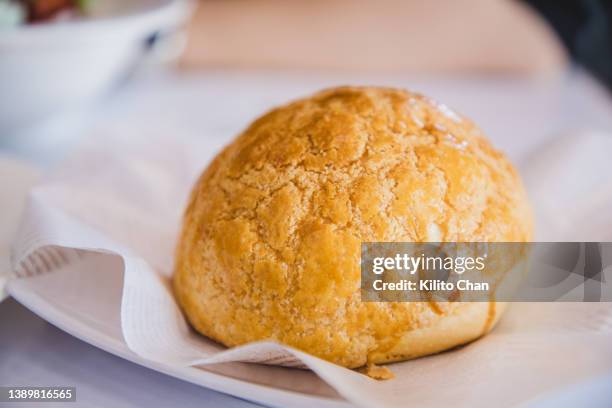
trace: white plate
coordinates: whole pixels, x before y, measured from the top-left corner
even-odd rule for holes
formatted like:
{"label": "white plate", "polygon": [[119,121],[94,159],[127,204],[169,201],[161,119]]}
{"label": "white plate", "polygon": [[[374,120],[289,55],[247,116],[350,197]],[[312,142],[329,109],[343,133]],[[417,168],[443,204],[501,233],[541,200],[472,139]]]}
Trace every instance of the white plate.
{"label": "white plate", "polygon": [[[189,382],[249,400],[273,406],[317,407],[347,407],[351,405],[343,399],[330,387],[320,379],[306,389],[304,384],[311,383],[310,379],[317,376],[310,371],[277,367],[267,367],[266,375],[257,377],[257,382],[253,382],[249,364],[239,363],[229,363],[204,368],[168,366],[143,359],[129,350],[122,339],[119,307],[123,280],[121,261],[117,258],[101,255],[94,255],[70,266],[46,275],[10,281],[7,290],[19,302],[44,319],[70,334],[103,350],[140,365]],[[59,284],[66,295],[60,300],[50,294],[56,292]],[[109,309],[108,305],[118,305]]]}

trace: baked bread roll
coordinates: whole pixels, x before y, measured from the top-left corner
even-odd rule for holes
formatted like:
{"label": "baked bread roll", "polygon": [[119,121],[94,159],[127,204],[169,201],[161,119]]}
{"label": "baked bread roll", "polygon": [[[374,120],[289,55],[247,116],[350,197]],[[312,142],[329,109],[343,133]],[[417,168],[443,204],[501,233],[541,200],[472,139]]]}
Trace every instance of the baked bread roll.
{"label": "baked bread roll", "polygon": [[344,87],[326,90],[274,110],[258,119],[215,158],[193,187],[177,249],[173,286],[179,303],[192,326],[200,333],[229,347],[260,340],[275,340],[347,367],[403,360],[434,353],[474,340],[490,329],[502,312],[500,303],[360,302],[360,243],[369,241],[458,242],[530,241],[532,230],[531,214],[521,179],[505,156],[493,148],[474,123],[424,96],[397,89]]}

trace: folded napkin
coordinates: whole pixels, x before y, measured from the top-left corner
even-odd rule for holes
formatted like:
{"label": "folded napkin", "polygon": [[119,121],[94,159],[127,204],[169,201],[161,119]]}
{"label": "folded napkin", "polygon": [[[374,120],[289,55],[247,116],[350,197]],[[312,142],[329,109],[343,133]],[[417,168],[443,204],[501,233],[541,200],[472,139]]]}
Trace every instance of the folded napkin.
{"label": "folded napkin", "polygon": [[11,244],[18,229],[20,218],[25,204],[27,193],[39,176],[39,170],[33,166],[26,163],[14,157],[6,155],[0,155],[0,185],[2,188],[0,191],[0,224],[0,302],[8,295],[4,290],[5,284],[11,274],[10,251]]}

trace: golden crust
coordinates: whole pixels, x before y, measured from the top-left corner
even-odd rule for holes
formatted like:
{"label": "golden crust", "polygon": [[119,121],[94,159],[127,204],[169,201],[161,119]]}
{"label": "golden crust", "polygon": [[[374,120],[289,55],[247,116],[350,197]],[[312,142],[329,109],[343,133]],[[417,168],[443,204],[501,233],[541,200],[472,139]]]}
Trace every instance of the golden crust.
{"label": "golden crust", "polygon": [[360,303],[360,243],[370,241],[528,241],[531,237],[531,215],[519,176],[505,157],[493,148],[473,123],[428,98],[399,89],[341,87],[325,91],[274,110],[259,118],[212,162],[193,188],[177,250],[174,288],[180,305],[197,331],[230,347],[262,339],[273,339],[347,367],[406,359],[436,352],[473,340],[487,331],[500,315],[500,305],[481,303]]}

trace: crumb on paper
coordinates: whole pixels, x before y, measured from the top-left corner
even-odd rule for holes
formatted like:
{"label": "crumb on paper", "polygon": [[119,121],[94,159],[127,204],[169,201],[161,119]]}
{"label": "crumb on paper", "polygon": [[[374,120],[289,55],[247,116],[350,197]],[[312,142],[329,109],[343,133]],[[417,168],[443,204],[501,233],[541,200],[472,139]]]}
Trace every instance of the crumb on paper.
{"label": "crumb on paper", "polygon": [[369,377],[380,381],[389,380],[395,378],[394,374],[388,367],[384,366],[379,366],[370,362],[367,366],[359,370],[363,374],[367,375]]}

